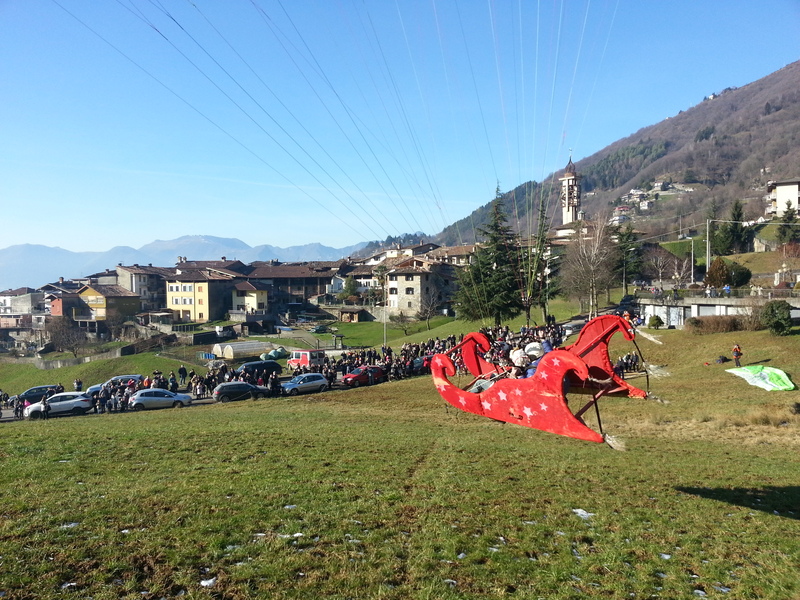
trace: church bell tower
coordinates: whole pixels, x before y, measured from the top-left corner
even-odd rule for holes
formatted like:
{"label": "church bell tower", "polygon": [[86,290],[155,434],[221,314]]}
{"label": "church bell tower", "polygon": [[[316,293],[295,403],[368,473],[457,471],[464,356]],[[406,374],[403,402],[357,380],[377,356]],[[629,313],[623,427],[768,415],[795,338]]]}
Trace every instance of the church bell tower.
{"label": "church bell tower", "polygon": [[579,220],[579,212],[581,212],[581,192],[580,181],[581,177],[576,172],[571,156],[565,170],[564,176],[559,179],[561,183],[561,192],[560,196],[562,211],[562,224],[565,225]]}

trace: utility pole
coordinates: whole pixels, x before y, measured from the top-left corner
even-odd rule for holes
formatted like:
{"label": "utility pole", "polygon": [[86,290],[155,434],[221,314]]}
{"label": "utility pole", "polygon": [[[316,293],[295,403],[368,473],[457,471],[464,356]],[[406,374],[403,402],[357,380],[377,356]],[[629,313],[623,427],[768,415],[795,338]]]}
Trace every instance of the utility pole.
{"label": "utility pole", "polygon": [[710,267],[711,259],[711,255],[710,232],[710,225],[711,219],[707,219],[706,244],[706,275],[708,272]]}

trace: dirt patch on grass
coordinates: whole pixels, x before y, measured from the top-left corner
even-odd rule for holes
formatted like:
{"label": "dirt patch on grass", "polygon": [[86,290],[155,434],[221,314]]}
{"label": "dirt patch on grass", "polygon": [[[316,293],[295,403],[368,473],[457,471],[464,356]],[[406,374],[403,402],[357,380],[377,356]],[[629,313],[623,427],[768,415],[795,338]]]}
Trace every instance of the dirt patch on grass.
{"label": "dirt patch on grass", "polygon": [[800,448],[800,419],[796,416],[787,416],[776,422],[773,416],[760,413],[753,413],[742,417],[716,416],[707,415],[697,419],[676,420],[664,419],[648,419],[636,422],[629,419],[608,424],[609,432],[620,437],[631,436],[654,437],[679,441],[705,441],[734,442],[741,445],[751,446],[764,445],[776,445],[791,448]]}

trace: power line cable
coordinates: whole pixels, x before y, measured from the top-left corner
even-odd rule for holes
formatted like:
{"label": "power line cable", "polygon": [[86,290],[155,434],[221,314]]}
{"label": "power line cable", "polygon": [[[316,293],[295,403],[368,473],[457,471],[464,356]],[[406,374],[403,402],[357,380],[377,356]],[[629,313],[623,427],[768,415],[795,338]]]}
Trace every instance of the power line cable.
{"label": "power line cable", "polygon": [[255,151],[186,99],[102,35],[65,7],[57,0],[50,0],[77,22],[163,88],[248,153],[271,170],[277,175],[315,203],[355,233],[360,234],[358,230],[353,227],[351,223],[343,219],[315,197],[310,194],[303,188],[274,167]]}

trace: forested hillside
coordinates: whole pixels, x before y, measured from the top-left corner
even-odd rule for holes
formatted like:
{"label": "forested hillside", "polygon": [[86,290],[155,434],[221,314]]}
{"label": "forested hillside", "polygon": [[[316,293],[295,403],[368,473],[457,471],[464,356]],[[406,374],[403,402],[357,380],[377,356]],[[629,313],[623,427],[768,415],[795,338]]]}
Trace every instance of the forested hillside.
{"label": "forested hillside", "polygon": [[[576,163],[577,170],[583,177],[583,207],[590,215],[609,210],[632,188],[649,189],[656,180],[679,185],[680,193],[664,194],[647,214],[637,214],[633,219],[637,230],[658,234],[675,231],[679,223],[684,227],[705,222],[709,215],[726,216],[735,199],[743,203],[747,219],[762,215],[767,181],[800,177],[800,62],[796,62],[747,86],[722,90],[703,99],[698,105],[637,132]],[[541,199],[545,200],[548,226],[559,224],[558,178],[562,173],[557,173],[542,183],[527,182],[504,194],[510,223],[523,234],[535,229]],[[488,221],[490,197],[487,204],[442,231],[435,239],[441,244],[457,244],[474,242],[476,231]],[[669,93],[670,84],[666,83],[656,93]]]}

